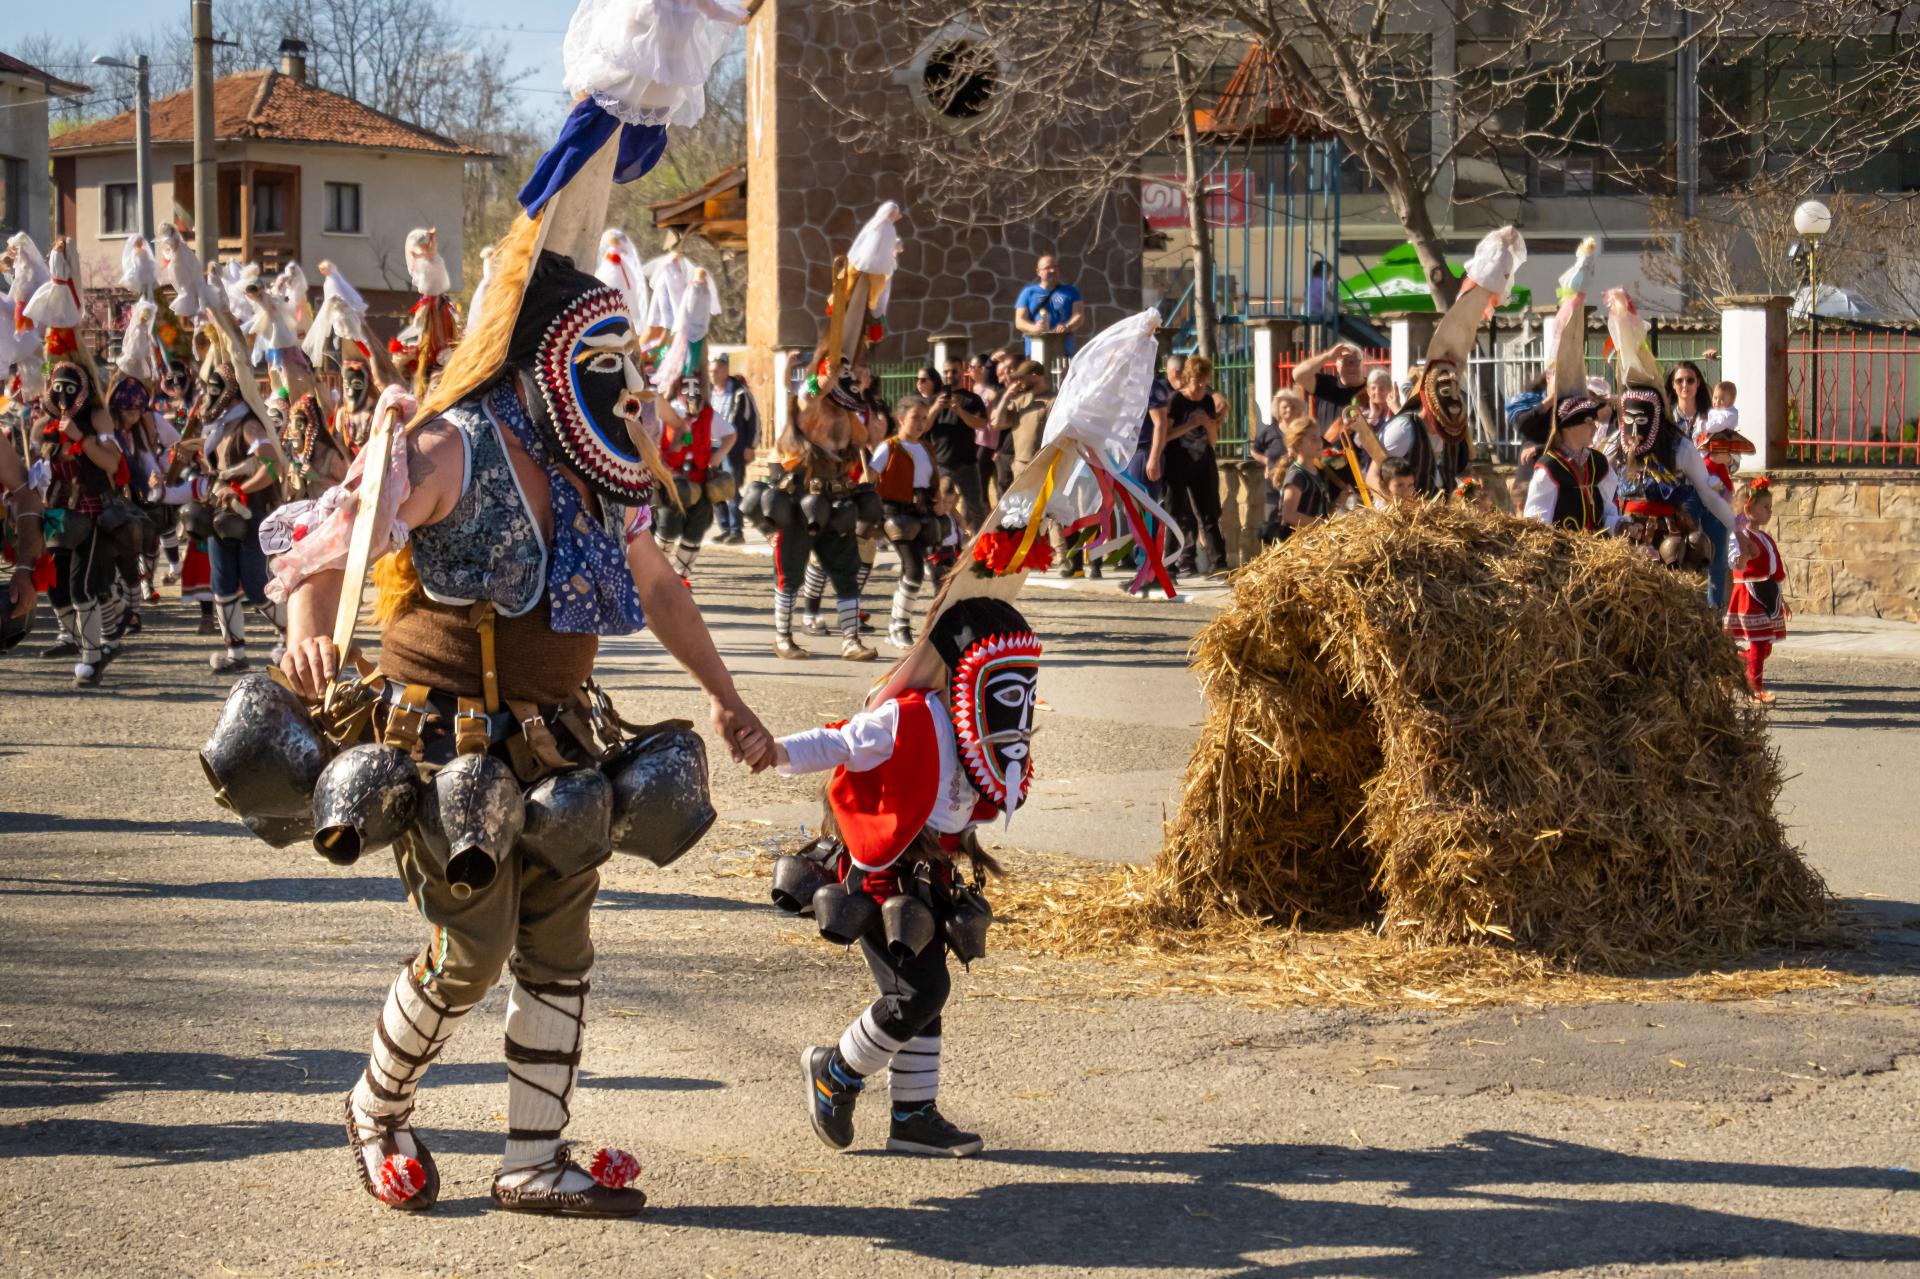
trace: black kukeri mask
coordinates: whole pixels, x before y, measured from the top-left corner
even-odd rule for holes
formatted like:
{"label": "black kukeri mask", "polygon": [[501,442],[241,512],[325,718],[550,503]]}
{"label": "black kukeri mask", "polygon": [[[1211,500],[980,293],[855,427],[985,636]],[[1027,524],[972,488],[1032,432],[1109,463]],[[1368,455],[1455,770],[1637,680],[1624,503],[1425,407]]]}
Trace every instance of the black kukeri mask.
{"label": "black kukeri mask", "polygon": [[935,621],[930,640],[948,665],[952,683],[951,710],[961,762],[977,793],[1009,815],[1025,800],[1034,773],[1031,753],[1041,646],[1018,611],[1004,602],[976,597],[954,603]]}
{"label": "black kukeri mask", "polygon": [[65,421],[80,417],[88,405],[92,379],[80,365],[74,362],[63,360],[53,365],[49,372],[44,395],[48,414],[54,420]]}
{"label": "black kukeri mask", "polygon": [[537,394],[529,395],[528,411],[547,448],[604,498],[631,506],[650,503],[655,479],[629,428],[641,421],[643,380],[635,360],[636,337],[623,295],[575,268],[570,258],[543,252],[529,279],[508,352],[508,361],[530,379]]}
{"label": "black kukeri mask", "polygon": [[217,421],[231,408],[238,398],[240,392],[237,372],[231,363],[221,362],[205,373],[202,381],[202,420],[210,424]]}
{"label": "black kukeri mask", "polygon": [[1419,381],[1419,396],[1423,413],[1434,428],[1447,440],[1457,441],[1465,438],[1468,428],[1467,406],[1460,383],[1459,370],[1452,360],[1436,359],[1428,363]]}
{"label": "black kukeri mask", "polygon": [[1656,389],[1645,387],[1631,387],[1621,393],[1618,414],[1621,443],[1630,457],[1643,457],[1653,451],[1665,420],[1666,410],[1664,396]]}
{"label": "black kukeri mask", "polygon": [[342,397],[344,406],[351,412],[357,411],[366,405],[370,377],[367,365],[363,361],[347,361],[342,368]]}

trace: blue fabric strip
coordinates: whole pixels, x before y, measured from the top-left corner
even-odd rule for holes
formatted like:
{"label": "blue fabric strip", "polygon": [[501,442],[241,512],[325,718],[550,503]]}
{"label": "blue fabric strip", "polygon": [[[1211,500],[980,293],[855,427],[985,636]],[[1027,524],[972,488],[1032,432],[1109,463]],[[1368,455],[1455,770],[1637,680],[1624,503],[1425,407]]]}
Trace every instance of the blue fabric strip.
{"label": "blue fabric strip", "polygon": [[573,107],[554,145],[542,155],[517,197],[528,217],[535,217],[552,197],[565,187],[605,145],[617,129],[621,132],[613,180],[623,184],[636,180],[654,167],[664,153],[668,133],[664,125],[623,125],[591,98],[584,98]]}

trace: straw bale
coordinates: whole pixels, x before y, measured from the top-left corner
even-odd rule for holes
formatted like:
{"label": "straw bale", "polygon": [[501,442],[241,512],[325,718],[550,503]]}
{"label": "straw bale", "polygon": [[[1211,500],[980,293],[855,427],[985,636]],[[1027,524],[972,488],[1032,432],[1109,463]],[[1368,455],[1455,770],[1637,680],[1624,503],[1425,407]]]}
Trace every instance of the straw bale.
{"label": "straw bale", "polygon": [[1384,941],[1409,949],[1489,941],[1591,969],[1612,971],[1733,954],[1814,934],[1830,922],[1830,894],[1788,840],[1774,809],[1783,776],[1733,647],[1691,580],[1651,564],[1622,540],[1571,534],[1507,516],[1430,503],[1411,511],[1360,514],[1307,529],[1235,575],[1233,602],[1196,637],[1194,660],[1210,708],[1162,854],[1119,900],[1081,905],[1070,928],[1131,942],[1255,922],[1319,929],[1371,924]]}

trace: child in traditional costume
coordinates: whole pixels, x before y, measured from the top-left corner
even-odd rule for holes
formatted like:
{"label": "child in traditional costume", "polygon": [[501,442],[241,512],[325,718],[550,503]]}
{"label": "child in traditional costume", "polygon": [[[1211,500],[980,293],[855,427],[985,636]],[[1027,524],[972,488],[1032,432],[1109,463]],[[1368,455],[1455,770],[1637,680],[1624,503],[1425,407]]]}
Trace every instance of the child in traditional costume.
{"label": "child in traditional costume", "polygon": [[[837,1150],[852,1145],[855,1106],[867,1079],[886,1068],[891,1102],[888,1149],[909,1153],[964,1157],[981,1149],[983,1139],[948,1122],[937,1107],[943,1046],[943,1010],[951,989],[946,950],[966,963],[983,956],[991,913],[981,892],[983,871],[994,867],[973,836],[979,823],[1010,817],[1025,801],[1033,777],[1032,745],[1041,644],[1012,602],[1028,572],[1044,569],[1052,555],[1041,522],[1051,518],[1069,537],[1116,523],[1116,502],[1139,537],[1142,506],[1167,519],[1124,474],[1146,405],[1154,364],[1158,312],[1147,311],[1099,335],[1078,355],[1048,419],[1041,450],[981,526],[965,571],[952,577],[922,635],[852,719],[780,739],[777,766],[788,775],[830,771],[822,839],[776,863],[772,899],[791,913],[813,912],[823,937],[839,945],[859,944],[880,991],[831,1046],[809,1046],[801,1052],[810,1126]],[[883,465],[915,442],[900,438],[883,450]],[[962,855],[972,864],[972,883],[955,866]]]}
{"label": "child in traditional costume", "polygon": [[931,425],[931,411],[926,401],[914,396],[899,406],[899,431],[881,442],[869,459],[868,470],[883,504],[885,534],[900,559],[900,574],[892,600],[888,642],[904,651],[913,645],[912,609],[925,584],[928,552],[940,543],[942,530],[934,515],[933,496],[938,487],[938,474],[932,451],[924,440]]}
{"label": "child in traditional costume", "polygon": [[1725,623],[1728,633],[1744,644],[1750,690],[1756,700],[1770,704],[1776,697],[1764,688],[1764,667],[1773,644],[1786,637],[1785,623],[1790,613],[1783,598],[1784,564],[1776,542],[1763,528],[1770,521],[1772,500],[1770,480],[1762,474],[1745,483],[1738,498],[1741,513],[1735,518],[1730,555],[1733,571],[1732,593]]}

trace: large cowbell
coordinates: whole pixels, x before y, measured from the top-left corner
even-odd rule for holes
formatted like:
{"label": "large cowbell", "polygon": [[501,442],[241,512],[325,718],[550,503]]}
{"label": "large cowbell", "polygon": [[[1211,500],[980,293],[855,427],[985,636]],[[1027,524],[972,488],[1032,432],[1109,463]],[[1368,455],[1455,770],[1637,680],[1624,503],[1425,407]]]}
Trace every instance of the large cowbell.
{"label": "large cowbell", "polygon": [[312,837],[312,800],[317,782],[333,753],[331,744],[296,695],[263,672],[244,676],[234,684],[213,733],[198,755],[217,802],[237,813],[255,835],[279,849]]}
{"label": "large cowbell", "polygon": [[688,728],[666,728],[629,742],[601,767],[614,786],[612,845],[616,851],[639,855],[664,868],[694,846],[718,817],[710,802],[706,751],[702,739]]}
{"label": "large cowbell", "polygon": [[544,779],[527,793],[524,825],[519,844],[525,856],[561,879],[602,864],[611,856],[615,789],[606,776],[593,768],[578,768]]}
{"label": "large cowbell", "polygon": [[350,747],[333,758],[319,777],[313,799],[314,849],[321,857],[338,866],[352,865],[362,854],[390,845],[415,821],[422,785],[417,766],[408,753],[384,744],[368,743]]}
{"label": "large cowbell", "polygon": [[506,764],[489,755],[471,754],[459,756],[439,771],[422,795],[415,827],[431,863],[446,881],[454,898],[463,900],[493,885],[500,863],[510,855],[525,823],[525,804],[517,778]]}

